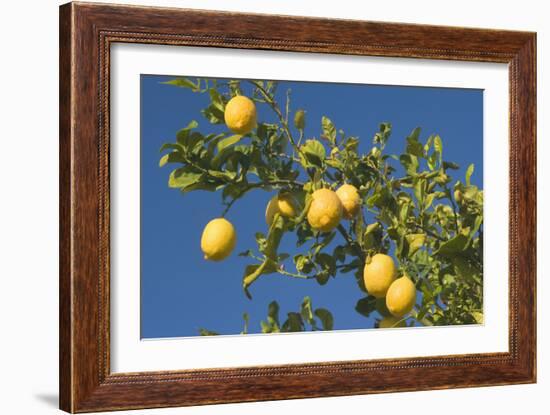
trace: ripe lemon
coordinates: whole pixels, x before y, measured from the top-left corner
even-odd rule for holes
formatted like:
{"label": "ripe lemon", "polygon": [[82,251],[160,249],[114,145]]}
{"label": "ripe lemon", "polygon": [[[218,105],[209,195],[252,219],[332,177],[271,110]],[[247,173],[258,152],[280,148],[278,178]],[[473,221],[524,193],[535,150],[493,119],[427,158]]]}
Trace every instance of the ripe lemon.
{"label": "ripe lemon", "polygon": [[395,281],[396,275],[396,268],[393,260],[390,256],[383,254],[375,254],[371,259],[370,263],[365,264],[363,276],[365,286],[369,294],[370,294],[377,298],[383,298],[391,285]]}
{"label": "ripe lemon", "polygon": [[348,184],[343,184],[336,192],[343,206],[343,214],[346,219],[351,219],[356,216],[359,211],[360,207],[360,197],[357,189],[355,186]]}
{"label": "ripe lemon", "polygon": [[243,135],[249,133],[256,125],[256,107],[253,101],[246,97],[238,95],[232,98],[226,105],[224,115],[225,122],[228,128],[237,134],[241,134]]}
{"label": "ripe lemon", "polygon": [[308,222],[313,229],[324,232],[328,232],[335,228],[339,223],[342,217],[343,211],[343,207],[341,202],[335,192],[329,189],[318,189],[312,195],[312,200],[307,215]]}
{"label": "ripe lemon", "polygon": [[232,224],[224,218],[217,218],[210,221],[204,228],[201,239],[201,248],[204,254],[204,259],[215,261],[221,261],[230,255],[236,244],[236,233]]}
{"label": "ripe lemon", "polygon": [[379,328],[388,328],[405,327],[406,325],[405,321],[399,318],[392,316],[388,316],[390,317],[384,317],[379,323]]}
{"label": "ripe lemon", "polygon": [[276,212],[285,217],[295,217],[298,212],[298,205],[295,199],[289,194],[278,194],[273,197],[268,203],[265,214],[266,222],[270,227]]}
{"label": "ripe lemon", "polygon": [[392,283],[386,294],[386,304],[389,310],[394,317],[401,318],[410,312],[414,307],[416,300],[416,292],[415,285],[409,277],[403,276]]}

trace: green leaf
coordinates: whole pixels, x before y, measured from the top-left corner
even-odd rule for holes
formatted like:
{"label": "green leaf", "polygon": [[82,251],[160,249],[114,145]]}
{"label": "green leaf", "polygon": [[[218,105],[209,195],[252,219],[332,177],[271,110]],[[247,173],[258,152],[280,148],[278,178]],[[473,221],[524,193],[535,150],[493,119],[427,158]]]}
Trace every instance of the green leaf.
{"label": "green leaf", "polygon": [[176,152],[182,152],[184,151],[184,147],[181,144],[177,143],[165,143],[160,147],[159,152],[161,153],[166,150],[173,150]]}
{"label": "green leaf", "polygon": [[407,138],[407,143],[406,152],[417,157],[424,158],[424,149],[422,145],[418,140],[420,132],[420,127],[416,127]]}
{"label": "green leaf", "polygon": [[180,130],[176,133],[176,138],[178,143],[182,145],[187,149],[190,143],[187,142],[189,136],[192,130],[198,127],[198,123],[194,120],[192,120],[186,127]]}
{"label": "green leaf", "polygon": [[470,186],[471,182],[471,177],[474,171],[474,165],[473,163],[469,165],[466,171],[465,176],[466,185],[469,186]]}
{"label": "green leaf", "polygon": [[406,235],[406,237],[409,247],[408,255],[410,257],[416,253],[425,243],[426,239],[426,234],[420,233],[418,234],[410,234]]}
{"label": "green leaf", "polygon": [[361,299],[356,303],[355,310],[360,314],[366,317],[369,317],[372,312],[376,310],[376,297],[370,295]]}
{"label": "green leaf", "polygon": [[431,193],[427,195],[425,200],[424,209],[427,210],[432,204],[434,200],[438,195],[440,193]]}
{"label": "green leaf", "polygon": [[176,169],[171,172],[169,179],[168,184],[170,188],[184,188],[190,186],[199,182],[202,177],[202,173],[198,173],[188,172],[182,171],[182,169]]}
{"label": "green leaf", "polygon": [[209,91],[210,96],[211,100],[212,106],[223,113],[225,110],[225,104],[222,97],[219,93],[215,88],[211,88]]}
{"label": "green leaf", "polygon": [[190,80],[187,78],[179,78],[164,82],[161,83],[164,84],[172,85],[176,86],[190,89],[194,92],[198,92],[200,90],[199,83],[195,84]]}
{"label": "green leaf", "polygon": [[377,222],[374,223],[367,226],[365,231],[364,236],[365,237],[370,234],[376,231],[380,228],[380,224]]}
{"label": "green leaf", "polygon": [[414,192],[415,196],[420,203],[423,203],[425,195],[426,187],[426,180],[422,178],[420,178],[415,181],[414,186]]}
{"label": "green leaf", "polygon": [[336,273],[336,261],[334,257],[333,256],[326,253],[318,253],[315,257],[315,261],[325,270],[329,273],[327,274],[334,276]]}
{"label": "green leaf", "polygon": [[462,253],[466,248],[470,238],[464,235],[460,234],[441,244],[438,249],[435,253],[445,256],[453,256]]}
{"label": "green leaf", "polygon": [[278,301],[272,301],[268,306],[268,317],[270,317],[278,326],[279,324],[279,306],[277,302]]}
{"label": "green leaf", "polygon": [[162,156],[159,162],[159,167],[162,167],[168,163],[169,157],[170,154],[166,154]]}
{"label": "green leaf", "polygon": [[382,147],[384,147],[388,140],[391,134],[392,127],[391,124],[386,122],[387,123],[381,123],[379,126],[379,132],[376,133],[373,140],[374,144],[381,144]]}
{"label": "green leaf", "polygon": [[281,332],[299,332],[304,331],[304,327],[301,315],[295,312],[291,312],[286,316],[288,316],[287,320],[284,322],[281,328]]}
{"label": "green leaf", "polygon": [[277,257],[277,251],[284,232],[284,220],[282,216],[276,213],[273,220],[272,224],[271,224],[267,238],[267,241],[264,253],[267,257],[275,261],[276,261]]}
{"label": "green leaf", "polygon": [[186,162],[179,150],[177,150],[169,153],[163,156],[159,161],[159,167],[163,167],[165,165],[169,163],[177,163],[181,164]]}
{"label": "green leaf", "polygon": [[313,316],[312,308],[311,304],[311,300],[309,296],[305,296],[301,305],[301,314],[303,319],[311,324],[314,321]]}
{"label": "green leaf", "polygon": [[378,313],[383,317],[387,317],[391,316],[391,313],[387,307],[385,298],[379,298],[375,300],[375,308]]}
{"label": "green leaf", "polygon": [[334,320],[333,316],[331,312],[324,308],[319,308],[315,310],[314,314],[320,319],[322,324],[323,330],[333,330],[334,324]]}
{"label": "green leaf", "polygon": [[248,298],[252,298],[248,290],[249,286],[257,279],[264,274],[268,274],[272,273],[276,271],[275,263],[270,258],[266,258],[261,264],[248,265],[245,269],[243,277],[243,288]]}
{"label": "green leaf", "polygon": [[276,333],[280,331],[279,316],[278,318],[279,312],[279,306],[276,301],[272,301],[268,306],[268,310],[267,321],[262,321],[260,322],[262,333]]}
{"label": "green leaf", "polygon": [[481,215],[477,215],[474,222],[474,225],[471,230],[469,236],[470,239],[473,239],[476,233],[480,228],[483,222],[483,216]]}
{"label": "green leaf", "polygon": [[436,151],[435,151],[428,157],[427,162],[428,166],[431,171],[435,170],[437,166],[437,161],[439,157],[439,153]]}
{"label": "green leaf", "polygon": [[399,158],[400,161],[403,166],[409,175],[416,175],[419,165],[418,159],[415,155],[411,154],[402,154]]}
{"label": "green leaf", "polygon": [[322,137],[326,139],[333,145],[335,145],[336,137],[336,129],[334,125],[331,120],[327,117],[323,116],[321,121],[322,125]]}
{"label": "green leaf", "polygon": [[323,269],[315,275],[315,278],[317,282],[321,285],[325,285],[328,281],[330,277],[330,274],[328,270],[324,269]]}
{"label": "green leaf", "polygon": [[426,155],[429,151],[432,145],[434,138],[434,136],[432,135],[430,135],[427,140],[424,146],[424,152]]}
{"label": "green leaf", "polygon": [[203,336],[214,336],[219,335],[219,333],[209,330],[202,328],[200,328],[199,331],[200,335]]}
{"label": "green leaf", "polygon": [[201,112],[206,119],[212,124],[222,124],[225,122],[224,119],[224,112],[221,110],[216,106],[212,104],[211,105],[201,111]]}
{"label": "green leaf", "polygon": [[246,181],[242,182],[238,181],[240,182],[230,184],[224,187],[222,194],[222,199],[225,200],[228,198],[236,199],[242,196],[246,191],[250,187]]}
{"label": "green leaf", "polygon": [[306,256],[301,254],[296,254],[293,259],[297,270],[302,273],[306,274],[310,273],[313,269],[313,264],[310,259]]}
{"label": "green leaf", "polygon": [[223,151],[226,148],[230,146],[239,142],[243,137],[242,135],[233,135],[225,138],[217,142],[216,148],[217,148],[218,153]]}
{"label": "green leaf", "polygon": [[458,170],[460,167],[457,163],[453,162],[444,161],[443,164],[443,168],[446,169]]}
{"label": "green leaf", "polygon": [[301,146],[300,158],[303,166],[306,168],[313,167],[322,167],[323,162],[326,156],[326,152],[324,147],[320,141],[313,139],[309,139],[311,140],[306,140],[305,144]]}
{"label": "green leaf", "polygon": [[443,152],[443,144],[441,139],[439,135],[436,135],[434,139],[434,148],[437,153],[438,151],[439,157],[439,161],[441,164],[441,159]]}
{"label": "green leaf", "polygon": [[452,263],[454,267],[456,274],[466,281],[470,283],[477,284],[481,285],[481,281],[478,276],[480,271],[473,265],[468,261],[467,257],[456,256],[452,258]]}

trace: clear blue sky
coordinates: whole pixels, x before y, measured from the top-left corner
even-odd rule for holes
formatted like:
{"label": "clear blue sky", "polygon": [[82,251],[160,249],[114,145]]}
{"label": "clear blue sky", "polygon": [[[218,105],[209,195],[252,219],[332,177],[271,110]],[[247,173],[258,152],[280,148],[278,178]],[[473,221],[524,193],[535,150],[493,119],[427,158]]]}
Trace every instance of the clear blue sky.
{"label": "clear blue sky", "polygon": [[[244,268],[251,260],[236,255],[247,249],[256,249],[254,232],[267,231],[264,216],[265,207],[272,194],[260,190],[248,193],[244,199],[237,201],[227,216],[236,228],[238,235],[237,246],[232,256],[220,263],[204,261],[200,248],[200,239],[203,228],[210,220],[220,215],[223,209],[219,192],[192,192],[183,196],[178,190],[168,188],[167,181],[172,164],[159,169],[159,148],[163,143],[175,141],[175,133],[194,119],[199,122],[199,130],[204,133],[224,131],[225,126],[211,126],[199,112],[208,105],[208,95],[160,83],[173,77],[142,75],[141,82],[141,338],[196,336],[200,327],[224,334],[238,334],[243,328],[242,312],[248,312],[250,316],[249,332],[260,332],[259,322],[266,317],[267,305],[277,299],[281,308],[281,321],[288,311],[298,311],[304,296],[310,295],[314,308],[323,307],[333,312],[335,329],[353,329],[372,328],[377,312],[367,319],[354,310],[357,300],[363,297],[352,273],[339,275],[321,287],[313,280],[298,280],[274,274],[261,277],[251,288],[254,300],[248,300],[243,293],[241,281]],[[373,136],[380,122],[392,122],[393,130],[387,149],[388,153],[399,154],[404,150],[406,136],[417,126],[422,127],[421,142],[434,132],[443,137],[444,159],[459,163],[461,168],[453,178],[463,180],[465,169],[471,163],[476,164],[472,183],[482,187],[483,133],[483,90],[407,87],[294,82],[281,81],[277,96],[281,102],[288,87],[292,90],[292,111],[303,107],[307,112],[306,137],[319,136],[322,115],[328,116],[338,128],[361,138],[360,151],[370,151]],[[281,252],[297,253],[293,238],[287,235],[281,245]],[[259,121],[274,121],[273,115],[265,105],[259,105],[258,112]]]}

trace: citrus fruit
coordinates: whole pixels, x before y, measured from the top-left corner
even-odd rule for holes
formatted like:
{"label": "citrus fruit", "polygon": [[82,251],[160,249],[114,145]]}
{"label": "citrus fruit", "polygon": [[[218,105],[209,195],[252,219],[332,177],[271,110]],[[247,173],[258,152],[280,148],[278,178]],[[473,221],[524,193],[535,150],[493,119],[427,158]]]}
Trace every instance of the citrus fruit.
{"label": "citrus fruit", "polygon": [[357,188],[354,186],[349,184],[345,184],[337,189],[336,193],[340,200],[343,206],[343,216],[347,219],[351,219],[356,216],[359,211],[360,207],[360,197]]}
{"label": "citrus fruit", "polygon": [[384,317],[379,323],[379,328],[388,328],[405,327],[406,325],[405,321],[393,316],[388,316],[390,317]]}
{"label": "citrus fruit", "polygon": [[394,281],[389,288],[386,294],[386,306],[393,316],[400,318],[409,313],[414,307],[416,300],[416,292],[415,285],[409,277],[404,276]]}
{"label": "citrus fruit", "polygon": [[295,199],[289,194],[278,194],[273,197],[268,203],[265,214],[266,221],[269,226],[271,226],[274,217],[277,212],[282,216],[287,217],[295,217],[298,212],[298,205]]}
{"label": "citrus fruit", "polygon": [[335,228],[340,222],[343,212],[342,204],[335,192],[329,189],[318,189],[312,195],[312,200],[308,210],[307,217],[310,226],[315,230],[323,232],[328,232]]}
{"label": "citrus fruit", "polygon": [[201,248],[204,254],[204,259],[215,261],[221,261],[230,255],[236,244],[236,233],[232,224],[224,218],[217,218],[210,221],[204,228],[201,239]]}
{"label": "citrus fruit", "polygon": [[365,286],[369,294],[370,294],[377,298],[381,298],[385,296],[390,286],[394,281],[396,277],[396,268],[393,260],[390,256],[383,254],[375,254],[369,263],[365,264],[363,276]]}
{"label": "citrus fruit", "polygon": [[225,122],[228,128],[235,133],[244,135],[250,132],[256,125],[256,107],[253,101],[246,97],[240,95],[232,98],[226,105],[224,115]]}

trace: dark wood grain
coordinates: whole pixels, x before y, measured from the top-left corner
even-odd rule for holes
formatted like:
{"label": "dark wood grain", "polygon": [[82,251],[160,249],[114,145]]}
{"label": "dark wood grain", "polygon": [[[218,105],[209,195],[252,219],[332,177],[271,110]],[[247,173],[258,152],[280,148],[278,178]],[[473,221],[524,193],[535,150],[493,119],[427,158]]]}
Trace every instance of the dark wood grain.
{"label": "dark wood grain", "polygon": [[[60,7],[60,405],[67,412],[76,412],[297,398],[534,382],[536,378],[535,294],[536,290],[536,37],[534,33],[386,23],[198,11],[175,9],[72,3]],[[278,366],[119,374],[110,372],[109,293],[110,254],[109,239],[109,91],[110,45],[117,42],[237,48],[509,63],[510,71],[510,295],[509,352],[471,355],[302,364]]]}

